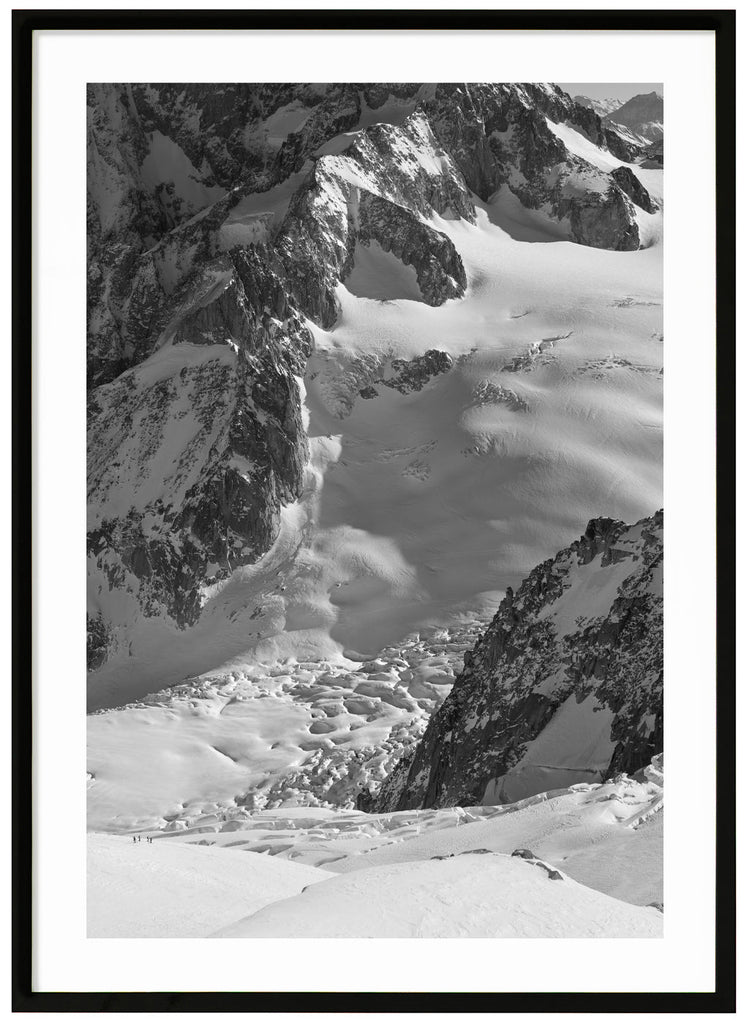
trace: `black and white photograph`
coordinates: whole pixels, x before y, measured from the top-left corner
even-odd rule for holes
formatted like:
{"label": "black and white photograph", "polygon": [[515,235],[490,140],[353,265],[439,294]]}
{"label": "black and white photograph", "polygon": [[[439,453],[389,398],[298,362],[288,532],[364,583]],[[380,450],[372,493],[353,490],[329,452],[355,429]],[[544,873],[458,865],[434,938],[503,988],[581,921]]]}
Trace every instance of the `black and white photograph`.
{"label": "black and white photograph", "polygon": [[658,938],[663,934],[663,411],[664,91],[658,82],[91,84],[87,96],[87,829],[87,925],[90,938]]}
{"label": "black and white photograph", "polygon": [[733,1012],[736,996],[736,333],[735,18],[733,10],[508,10],[428,8],[287,10],[270,0],[266,8],[13,11],[13,241],[12,430],[12,709],[13,1010],[35,1012],[454,1013]]}

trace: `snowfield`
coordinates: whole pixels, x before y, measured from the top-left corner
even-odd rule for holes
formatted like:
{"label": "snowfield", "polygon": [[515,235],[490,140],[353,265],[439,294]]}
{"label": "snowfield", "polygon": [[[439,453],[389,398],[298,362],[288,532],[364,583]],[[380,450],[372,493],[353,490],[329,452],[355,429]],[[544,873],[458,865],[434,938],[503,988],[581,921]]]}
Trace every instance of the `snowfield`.
{"label": "snowfield", "polygon": [[[154,843],[134,843],[130,836],[89,835],[89,934],[101,937],[215,935],[227,937],[658,937],[662,930],[662,843],[663,769],[659,758],[635,780],[626,776],[602,785],[580,784],[499,807],[455,808],[376,815],[319,808],[301,808],[254,812],[242,819],[203,821],[198,828],[169,835],[156,833]],[[521,849],[525,857],[510,856]]]}
{"label": "snowfield", "polygon": [[216,933],[216,937],[243,938],[297,936],[339,938],[656,938],[662,935],[662,916],[656,909],[634,907],[594,892],[565,878],[550,879],[545,868],[509,856],[474,854],[444,860],[371,869],[313,886],[301,895],[270,906],[247,919]]}
{"label": "snowfield", "polygon": [[87,932],[89,938],[159,938],[200,937],[235,920],[237,912],[251,914],[271,902],[297,894],[307,885],[327,878],[328,872],[292,863],[271,861],[258,856],[176,844],[132,842],[131,838],[91,834],[88,841]]}

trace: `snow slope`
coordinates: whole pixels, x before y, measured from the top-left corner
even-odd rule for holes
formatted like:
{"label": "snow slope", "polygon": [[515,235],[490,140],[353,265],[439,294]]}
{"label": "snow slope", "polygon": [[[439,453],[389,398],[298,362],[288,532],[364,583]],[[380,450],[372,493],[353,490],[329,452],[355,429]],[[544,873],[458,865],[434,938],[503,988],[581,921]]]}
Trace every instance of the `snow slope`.
{"label": "snow slope", "polygon": [[259,852],[340,873],[355,872],[364,868],[452,855],[479,848],[509,854],[517,848],[527,848],[581,883],[624,901],[643,905],[663,900],[662,858],[663,816],[663,779],[657,768],[649,768],[639,780],[625,776],[603,784],[578,783],[500,806],[433,809],[374,814],[351,811],[330,813],[320,808],[256,812],[242,821],[208,822],[174,836],[180,841],[205,843]]}
{"label": "snow slope", "polygon": [[[517,241],[491,221],[489,209],[479,211],[478,226],[438,219],[436,226],[453,240],[468,269],[468,296],[435,309],[402,299],[380,303],[339,289],[342,313],[332,332],[315,329],[317,351],[310,361],[307,388],[311,436],[336,438],[335,451],[327,456],[312,546],[315,560],[338,558],[338,571],[349,577],[354,553],[367,581],[365,602],[348,600],[337,612],[332,638],[368,654],[394,638],[399,628],[468,604],[482,609],[585,524],[588,510],[602,509],[629,522],[656,507],[661,497],[660,248],[623,254],[591,250],[566,242],[540,245]],[[372,363],[422,354],[426,347],[449,352],[455,367],[412,396],[388,391],[369,401],[358,399],[355,389],[368,384]],[[340,538],[346,537],[346,565],[339,565]]]}
{"label": "snow slope", "polygon": [[445,860],[372,868],[317,884],[302,894],[274,904],[243,921],[219,931],[215,937],[232,938],[284,937],[447,938],[655,938],[662,935],[663,917],[656,909],[635,907],[594,892],[566,878],[550,878],[545,868],[517,858],[493,854],[472,854]]}
{"label": "snow slope", "polygon": [[[662,927],[663,766],[659,758],[634,778],[623,776],[602,785],[581,784],[535,796],[511,805],[370,814],[310,807],[255,812],[242,819],[204,818],[195,829],[157,835],[153,844],[133,842],[131,836],[89,835],[89,936],[94,937],[169,937],[217,934],[222,937],[657,937]],[[524,858],[511,857],[516,850],[524,850]]]}
{"label": "snow slope", "polygon": [[158,841],[133,843],[132,838],[92,834],[88,841],[87,933],[89,938],[181,938],[205,936],[234,920],[241,913],[252,914],[267,904],[297,894],[307,885],[325,879],[329,873],[314,868],[248,854]]}

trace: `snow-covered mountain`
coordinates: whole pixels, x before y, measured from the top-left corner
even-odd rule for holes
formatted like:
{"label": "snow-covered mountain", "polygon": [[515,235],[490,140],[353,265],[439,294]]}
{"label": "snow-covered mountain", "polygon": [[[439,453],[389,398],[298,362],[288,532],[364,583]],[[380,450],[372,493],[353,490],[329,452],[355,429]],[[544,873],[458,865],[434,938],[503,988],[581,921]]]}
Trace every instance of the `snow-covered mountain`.
{"label": "snow-covered mountain", "polygon": [[583,94],[573,95],[573,101],[580,105],[591,109],[602,118],[613,113],[616,110],[621,107],[623,103],[620,99],[611,97],[605,98],[592,98]]}
{"label": "snow-covered mountain", "polygon": [[[613,264],[600,253],[602,305],[633,319],[625,303],[656,302],[658,266],[635,252],[658,238],[659,183],[632,163],[640,150],[554,86],[441,85],[91,86],[89,97],[89,660],[95,688],[139,675],[145,693],[158,679],[142,677],[143,667],[159,664],[165,683],[213,665],[200,624],[227,654],[245,650],[249,629],[217,607],[227,591],[293,529],[288,521],[305,502],[321,464],[343,468],[351,462],[334,454],[340,412],[365,403],[387,420],[382,388],[418,404],[435,382],[440,390],[475,389],[475,410],[503,409],[512,417],[531,411],[534,401],[515,386],[527,370],[545,365],[558,342],[596,360],[630,358],[600,339],[598,354],[582,335],[583,314],[571,322],[555,300],[552,322],[516,286],[520,242],[551,239],[635,256],[636,262]],[[382,453],[406,450],[410,488],[426,484],[435,462],[425,454],[444,443],[430,426],[423,441],[382,444]],[[462,449],[493,458],[491,432],[476,424],[462,431]],[[480,295],[500,282],[501,300],[489,329]],[[488,333],[504,369],[488,368],[483,356]],[[177,658],[168,670],[153,656],[167,645]],[[529,276],[545,274],[539,251]],[[547,282],[565,273],[558,263]],[[398,387],[395,376],[417,382]],[[658,315],[647,336],[657,335]]]}
{"label": "snow-covered mountain", "polygon": [[[592,514],[634,523],[661,506],[662,345],[661,276],[662,172],[625,128],[617,129],[552,85],[99,85],[89,91],[89,707],[89,821],[101,830],[220,828],[282,806],[353,807],[361,792],[375,789],[418,742],[508,590],[582,531]],[[619,767],[638,767],[654,751],[652,739]]]}
{"label": "snow-covered mountain", "polygon": [[664,133],[664,111],[662,95],[655,91],[649,93],[636,95],[613,111],[611,111],[604,116],[604,122],[609,128],[619,131],[626,128],[633,133],[633,140],[637,137],[650,144],[662,138]]}
{"label": "snow-covered mountain", "polygon": [[93,936],[657,937],[662,932],[662,513],[662,405],[662,146],[654,100],[604,111],[549,84],[295,84],[281,85],[92,85],[88,96],[88,655],[89,933]]}
{"label": "snow-covered mountain", "polygon": [[663,561],[663,517],[658,513],[631,526],[607,519],[591,520],[582,538],[533,570],[515,593],[510,589],[476,648],[465,657],[465,666],[445,701],[430,721],[422,741],[395,767],[372,804],[379,810],[513,802],[541,791],[583,781],[596,781],[644,766],[663,745],[662,565]]}

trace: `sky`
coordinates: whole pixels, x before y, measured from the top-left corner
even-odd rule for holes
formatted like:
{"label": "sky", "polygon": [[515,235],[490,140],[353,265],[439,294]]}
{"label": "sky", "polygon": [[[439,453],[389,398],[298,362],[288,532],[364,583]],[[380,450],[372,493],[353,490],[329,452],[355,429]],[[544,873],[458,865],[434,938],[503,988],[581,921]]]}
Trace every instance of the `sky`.
{"label": "sky", "polygon": [[572,96],[579,94],[588,96],[593,99],[617,98],[624,102],[635,95],[655,91],[663,94],[662,83],[562,83],[556,83]]}

